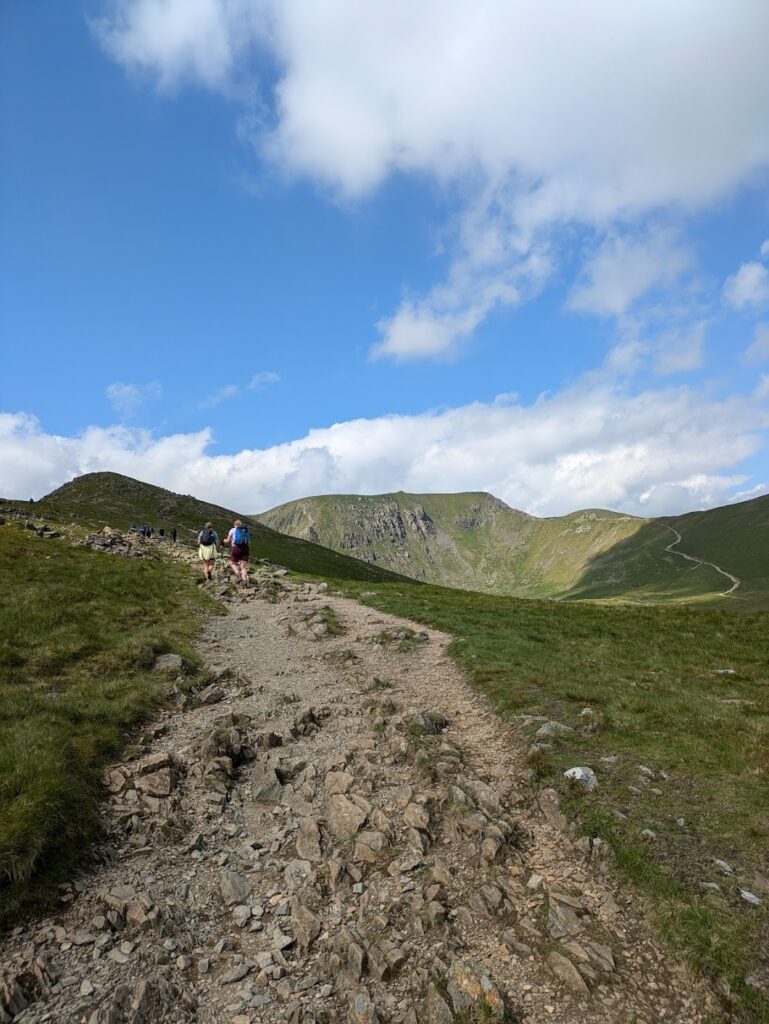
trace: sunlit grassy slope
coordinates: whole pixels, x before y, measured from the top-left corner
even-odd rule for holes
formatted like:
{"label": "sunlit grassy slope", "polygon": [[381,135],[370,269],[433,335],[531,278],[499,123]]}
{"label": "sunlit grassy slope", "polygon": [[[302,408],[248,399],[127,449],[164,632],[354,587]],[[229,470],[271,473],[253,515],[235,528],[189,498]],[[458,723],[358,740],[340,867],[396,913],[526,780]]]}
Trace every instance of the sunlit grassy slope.
{"label": "sunlit grassy slope", "polygon": [[[632,600],[637,602],[724,601],[741,608],[769,607],[769,545],[764,541],[769,527],[769,497],[689,515],[650,520],[597,509],[581,510],[565,516],[541,519],[523,513],[484,493],[416,495],[400,492],[376,496],[334,495],[303,499],[282,505],[259,516],[260,521],[288,535],[306,538],[426,582],[487,592],[564,599]],[[683,559],[677,550],[713,563],[743,580],[730,598],[721,598],[731,582],[713,567]],[[668,526],[682,534],[681,544],[668,551],[676,536]]]}

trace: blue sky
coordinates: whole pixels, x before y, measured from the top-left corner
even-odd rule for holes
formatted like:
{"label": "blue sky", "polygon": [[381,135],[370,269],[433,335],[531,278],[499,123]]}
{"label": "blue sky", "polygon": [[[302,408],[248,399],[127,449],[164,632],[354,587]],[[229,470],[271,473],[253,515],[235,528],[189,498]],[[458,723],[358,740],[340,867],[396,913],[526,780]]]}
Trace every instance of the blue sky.
{"label": "blue sky", "polygon": [[11,0],[0,8],[0,334],[2,341],[0,494],[37,497],[78,473],[108,468],[251,512],[310,492],[485,489],[538,515],[598,504],[645,514],[686,511],[768,491],[769,368],[769,72],[761,41],[769,37],[769,7],[754,0],[732,13],[710,0],[665,4],[588,0],[575,24],[572,5],[552,0],[548,17],[535,2],[372,3],[365,13],[351,0],[117,0],[67,4]]}

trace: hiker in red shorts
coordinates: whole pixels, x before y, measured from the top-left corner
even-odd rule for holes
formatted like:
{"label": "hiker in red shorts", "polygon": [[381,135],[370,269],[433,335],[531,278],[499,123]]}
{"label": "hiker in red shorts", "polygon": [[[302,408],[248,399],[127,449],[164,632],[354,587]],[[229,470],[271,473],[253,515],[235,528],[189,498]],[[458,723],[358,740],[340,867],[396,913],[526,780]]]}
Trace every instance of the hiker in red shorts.
{"label": "hiker in red shorts", "polygon": [[249,529],[244,525],[240,519],[235,519],[234,523],[227,536],[224,543],[231,546],[230,567],[237,578],[239,574],[245,587],[249,585],[248,570],[250,535]]}

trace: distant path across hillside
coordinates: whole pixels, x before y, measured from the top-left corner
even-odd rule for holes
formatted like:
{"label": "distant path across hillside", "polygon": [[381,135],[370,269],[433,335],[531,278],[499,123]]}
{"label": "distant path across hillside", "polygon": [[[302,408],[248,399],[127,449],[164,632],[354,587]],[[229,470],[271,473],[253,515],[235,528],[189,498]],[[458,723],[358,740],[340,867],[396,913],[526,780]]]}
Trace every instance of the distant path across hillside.
{"label": "distant path across hillside", "polygon": [[674,535],[675,539],[664,549],[687,560],[698,564],[710,566],[730,580],[732,585],[727,591],[720,592],[718,596],[729,596],[741,585],[742,581],[737,577],[713,563],[674,549],[682,540],[682,536],[678,531],[666,524],[659,523],[666,529]]}

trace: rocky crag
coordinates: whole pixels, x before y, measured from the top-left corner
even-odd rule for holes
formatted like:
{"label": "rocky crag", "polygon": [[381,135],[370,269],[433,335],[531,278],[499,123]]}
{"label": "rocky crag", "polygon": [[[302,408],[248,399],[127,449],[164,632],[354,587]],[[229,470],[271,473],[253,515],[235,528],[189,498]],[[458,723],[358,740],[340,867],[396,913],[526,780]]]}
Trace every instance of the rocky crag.
{"label": "rocky crag", "polygon": [[[446,656],[447,637],[377,613],[265,564],[248,590],[221,578],[208,586],[229,605],[230,615],[209,623],[199,641],[211,676],[195,695],[180,686],[178,704],[160,717],[133,757],[107,772],[104,816],[108,839],[91,868],[62,889],[59,911],[19,928],[0,945],[0,1021],[21,1024],[148,1024],[152,1022],[219,1024],[333,1024],[458,1024],[469,1021],[699,1023],[719,1017],[715,999],[654,943],[629,897],[614,889],[603,847],[569,833],[554,791],[533,789],[525,761],[526,739],[500,722]],[[184,680],[183,659],[167,654],[156,668]]]}

